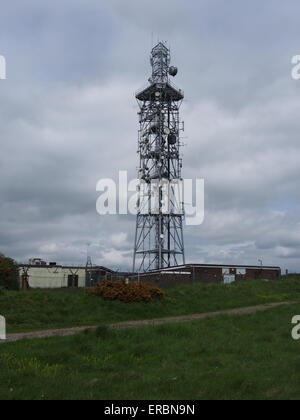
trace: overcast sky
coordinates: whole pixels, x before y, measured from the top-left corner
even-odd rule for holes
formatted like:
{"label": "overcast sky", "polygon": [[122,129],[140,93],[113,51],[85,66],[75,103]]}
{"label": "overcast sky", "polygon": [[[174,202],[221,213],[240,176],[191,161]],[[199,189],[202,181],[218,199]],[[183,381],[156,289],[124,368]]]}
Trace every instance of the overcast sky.
{"label": "overcast sky", "polygon": [[132,216],[99,216],[96,211],[96,183],[101,178],[117,178],[118,170],[128,170],[130,178],[135,176],[138,160],[136,153],[138,121],[134,92],[146,84],[151,71],[149,57],[152,41],[163,40],[171,46],[172,64],[180,68],[175,83],[186,92],[181,111],[186,129],[183,140],[184,178],[205,178],[205,220],[202,226],[184,228],[187,260],[194,263],[258,264],[258,258],[266,265],[278,265],[293,271],[300,271],[300,196],[299,189],[300,167],[300,81],[291,79],[292,57],[300,52],[300,0],[187,0],[54,0],[46,2],[35,0],[11,0],[0,5],[0,52],[7,60],[7,80],[0,80],[0,251],[20,262],[26,262],[31,256],[66,264],[85,264],[88,242],[93,263],[124,270],[131,268],[136,218]]}

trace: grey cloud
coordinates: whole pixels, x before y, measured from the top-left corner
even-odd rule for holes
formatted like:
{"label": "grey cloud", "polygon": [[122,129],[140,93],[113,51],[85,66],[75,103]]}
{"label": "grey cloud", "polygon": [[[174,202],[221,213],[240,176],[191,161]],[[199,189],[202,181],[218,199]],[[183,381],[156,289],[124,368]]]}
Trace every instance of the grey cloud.
{"label": "grey cloud", "polygon": [[186,123],[184,155],[184,176],[193,178],[204,177],[206,184],[206,213],[204,225],[185,229],[188,261],[197,262],[255,264],[260,260],[299,271],[299,148],[298,144],[299,122],[298,116],[300,83],[291,79],[291,57],[299,52],[298,18],[300,9],[298,1],[290,1],[288,5],[276,0],[262,2],[174,0],[146,2],[117,0],[95,2],[90,0],[65,0],[42,4],[36,0],[2,4],[0,20],[0,54],[6,55],[8,66],[8,79],[0,83],[1,100],[0,105],[0,250],[22,261],[34,256],[65,263],[85,263],[87,242],[94,262],[122,269],[131,269],[135,217],[118,216],[100,217],[96,212],[96,184],[99,178],[116,177],[119,169],[129,170],[129,177],[134,177],[138,163],[136,154],[137,134],[137,119],[134,92],[145,84],[150,73],[149,56],[151,45],[151,32],[170,43],[173,63],[180,68],[175,83],[185,90],[186,98],[182,108],[182,116]]}

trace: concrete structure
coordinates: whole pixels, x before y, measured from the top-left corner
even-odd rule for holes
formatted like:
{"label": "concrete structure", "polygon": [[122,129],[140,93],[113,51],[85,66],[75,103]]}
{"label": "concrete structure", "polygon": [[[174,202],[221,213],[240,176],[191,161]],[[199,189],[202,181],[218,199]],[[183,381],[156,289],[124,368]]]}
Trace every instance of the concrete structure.
{"label": "concrete structure", "polygon": [[189,264],[185,265],[172,267],[132,276],[130,280],[148,282],[160,288],[165,289],[178,285],[191,284],[195,282],[212,283],[221,283],[228,284],[239,280],[266,279],[279,279],[281,275],[281,267],[275,267],[252,266],[220,265],[195,264]]}
{"label": "concrete structure", "polygon": [[41,288],[39,289],[50,288],[85,287],[86,283],[86,271],[84,267],[66,267],[60,266],[40,265],[19,265],[20,281],[20,288],[24,290],[31,288]]}
{"label": "concrete structure", "polygon": [[32,289],[47,289],[70,288],[78,288],[91,287],[105,279],[114,280],[123,279],[128,276],[128,273],[115,272],[105,267],[100,266],[96,266],[89,268],[82,266],[64,266],[56,265],[56,263],[47,263],[39,259],[31,260],[31,264],[19,264],[20,286],[21,290]]}

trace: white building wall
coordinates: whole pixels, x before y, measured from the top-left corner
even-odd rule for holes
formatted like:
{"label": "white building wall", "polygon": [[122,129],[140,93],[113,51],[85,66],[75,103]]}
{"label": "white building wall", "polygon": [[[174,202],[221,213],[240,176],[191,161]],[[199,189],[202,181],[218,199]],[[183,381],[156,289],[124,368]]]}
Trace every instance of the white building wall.
{"label": "white building wall", "polygon": [[81,288],[85,287],[86,279],[85,268],[81,268],[77,269],[57,266],[53,267],[45,266],[34,266],[28,267],[20,266],[20,280],[23,273],[23,268],[27,270],[28,277],[28,281],[30,288],[47,288],[68,288],[68,276],[73,274],[78,275],[78,287]]}

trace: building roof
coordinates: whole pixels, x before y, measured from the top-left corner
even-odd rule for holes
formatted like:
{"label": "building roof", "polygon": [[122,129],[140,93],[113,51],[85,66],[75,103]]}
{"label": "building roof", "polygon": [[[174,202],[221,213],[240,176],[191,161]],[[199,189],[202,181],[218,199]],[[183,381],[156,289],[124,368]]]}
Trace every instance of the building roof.
{"label": "building roof", "polygon": [[[72,269],[81,269],[85,270],[86,268],[86,266],[76,266],[56,265],[48,265],[50,264],[45,265],[25,264],[18,264],[19,267],[39,268],[50,269],[48,268],[53,268]],[[114,271],[103,266],[94,266],[89,269],[109,272],[110,273],[114,273]]]}
{"label": "building roof", "polygon": [[197,267],[204,268],[234,268],[255,269],[260,269],[264,270],[268,269],[277,270],[281,270],[281,268],[277,266],[260,266],[242,265],[232,264],[234,265],[222,264],[185,264],[185,265],[169,267],[170,268],[164,268],[150,271],[149,273],[153,273],[165,271],[171,271],[183,269],[194,268],[199,268]]}

